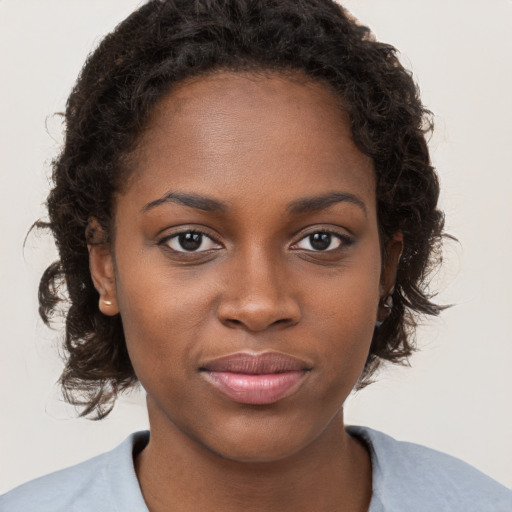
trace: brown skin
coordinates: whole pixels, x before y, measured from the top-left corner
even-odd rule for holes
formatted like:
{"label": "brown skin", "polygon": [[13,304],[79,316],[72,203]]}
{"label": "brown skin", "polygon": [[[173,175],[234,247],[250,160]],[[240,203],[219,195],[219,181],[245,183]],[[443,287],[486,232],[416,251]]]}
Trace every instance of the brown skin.
{"label": "brown skin", "polygon": [[[324,86],[297,75],[293,80],[275,73],[264,75],[219,72],[179,84],[156,108],[132,158],[133,173],[125,189],[116,197],[114,251],[106,246],[90,246],[91,272],[101,297],[100,308],[107,315],[121,314],[131,362],[147,394],[151,436],[149,444],[136,459],[136,470],[144,497],[151,512],[172,511],[366,511],[371,497],[371,465],[366,449],[344,431],[343,404],[364,367],[379,311],[379,300],[392,288],[401,247],[399,236],[388,245],[389,261],[382,262],[376,210],[375,177],[372,161],[357,149],[352,140],[348,115],[339,107],[335,96]],[[273,350],[305,360],[312,368],[295,393],[270,405],[246,405],[231,401],[211,386],[198,370],[205,361],[241,351],[264,352]],[[225,211],[213,212],[167,201],[145,210],[145,206],[170,192],[196,194],[223,202]],[[315,211],[291,213],[288,206],[297,200],[334,193],[351,194],[358,202],[340,201]],[[191,229],[206,233],[199,250],[184,252],[174,234]],[[309,235],[327,230],[334,233],[327,250],[314,250]]]}

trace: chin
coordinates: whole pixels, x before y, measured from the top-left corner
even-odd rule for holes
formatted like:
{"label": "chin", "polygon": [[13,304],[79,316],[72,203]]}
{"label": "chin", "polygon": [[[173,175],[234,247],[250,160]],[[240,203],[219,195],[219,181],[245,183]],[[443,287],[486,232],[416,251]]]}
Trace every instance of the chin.
{"label": "chin", "polygon": [[212,453],[231,461],[243,463],[265,463],[281,461],[295,455],[308,447],[322,432],[322,428],[316,429],[314,425],[307,425],[298,421],[287,421],[277,418],[266,419],[253,417],[252,419],[240,418],[221,423],[222,429],[209,432],[208,436],[196,440]]}

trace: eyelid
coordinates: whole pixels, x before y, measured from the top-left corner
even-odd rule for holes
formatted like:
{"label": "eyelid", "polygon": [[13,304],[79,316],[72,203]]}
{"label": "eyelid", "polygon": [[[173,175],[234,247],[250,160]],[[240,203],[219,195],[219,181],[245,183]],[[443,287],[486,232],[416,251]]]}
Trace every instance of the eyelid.
{"label": "eyelid", "polygon": [[[293,244],[290,248],[293,250],[301,250],[318,253],[327,253],[336,251],[352,245],[355,241],[353,236],[335,229],[331,228],[314,227],[306,233],[302,233],[300,237]],[[321,251],[323,250],[316,250],[297,248],[296,247],[298,243],[316,233],[326,233],[332,235],[340,240],[340,246],[336,247],[337,248]]]}
{"label": "eyelid", "polygon": [[[166,235],[162,237],[157,241],[157,245],[161,246],[165,245],[169,250],[176,253],[191,254],[198,254],[212,250],[216,250],[223,247],[221,243],[217,239],[204,229],[188,226],[190,227],[183,227]],[[200,251],[196,250],[194,251],[178,250],[171,247],[168,242],[173,239],[178,238],[181,234],[191,233],[198,234],[206,238],[207,238],[219,247],[212,249],[212,248]]]}

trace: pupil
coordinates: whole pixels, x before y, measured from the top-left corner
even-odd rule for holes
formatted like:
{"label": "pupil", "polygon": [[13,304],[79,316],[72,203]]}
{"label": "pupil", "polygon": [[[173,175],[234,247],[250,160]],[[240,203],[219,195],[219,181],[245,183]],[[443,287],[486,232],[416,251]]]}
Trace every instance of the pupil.
{"label": "pupil", "polygon": [[199,248],[201,244],[202,240],[202,235],[198,233],[181,233],[178,238],[180,244],[182,248],[188,251],[193,251]]}
{"label": "pupil", "polygon": [[312,247],[317,250],[324,250],[328,248],[331,242],[331,233],[315,233],[309,236],[310,242]]}

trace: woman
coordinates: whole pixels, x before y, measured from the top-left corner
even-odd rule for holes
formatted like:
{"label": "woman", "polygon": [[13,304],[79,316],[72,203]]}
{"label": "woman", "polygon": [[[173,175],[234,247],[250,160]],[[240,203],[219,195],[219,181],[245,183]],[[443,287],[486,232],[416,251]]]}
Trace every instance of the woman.
{"label": "woman", "polygon": [[66,144],[54,167],[54,187],[48,199],[50,222],[61,258],[45,272],[40,287],[41,316],[47,321],[59,305],[58,287],[65,283],[69,297],[66,330],[67,365],[61,381],[70,402],[83,407],[82,414],[100,418],[109,413],[117,393],[140,381],[147,393],[151,434],[135,434],[113,452],[19,488],[1,499],[2,510],[264,510],[507,510],[511,493],[460,461],[417,446],[397,442],[367,428],[344,428],[343,403],[353,387],[365,385],[381,361],[402,361],[412,353],[411,334],[418,314],[436,315],[440,310],[425,291],[427,274],[434,264],[442,235],[443,215],[437,208],[438,184],[427,150],[428,117],[410,77],[397,60],[391,47],[377,42],[331,1],[242,1],[148,2],[109,35],[88,61],[68,102]]}

